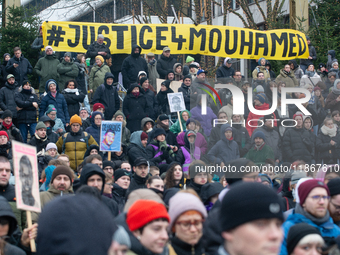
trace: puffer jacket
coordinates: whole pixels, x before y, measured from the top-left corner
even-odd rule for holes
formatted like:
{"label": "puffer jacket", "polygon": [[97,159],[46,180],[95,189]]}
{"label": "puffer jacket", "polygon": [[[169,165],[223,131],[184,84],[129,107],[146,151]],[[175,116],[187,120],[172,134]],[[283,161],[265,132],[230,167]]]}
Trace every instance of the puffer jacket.
{"label": "puffer jacket", "polygon": [[13,116],[13,118],[17,118],[17,110],[16,108],[17,106],[14,99],[14,96],[17,91],[18,84],[16,82],[12,85],[7,82],[6,82],[4,88],[3,86],[0,90],[0,106],[3,111],[7,110],[7,109],[11,111]]}
{"label": "puffer jacket", "polygon": [[47,55],[44,57],[40,58],[34,68],[34,70],[40,77],[39,93],[44,93],[46,90],[46,82],[51,79],[55,80],[57,83],[59,79],[59,74],[57,70],[57,67],[60,63],[56,56],[54,54],[52,55]]}
{"label": "puffer jacket", "polygon": [[[39,111],[39,117],[42,117],[45,113],[49,105],[54,105],[57,110],[57,118],[61,119],[64,125],[70,121],[70,118],[68,110],[67,103],[64,97],[59,91],[60,91],[57,83],[53,80],[48,80],[45,85],[45,90],[46,92],[41,100],[41,103]],[[48,88],[48,84],[50,81],[54,81],[56,84],[57,94],[55,98],[51,95],[51,93]]]}
{"label": "puffer jacket", "polygon": [[76,79],[78,75],[79,71],[78,66],[74,63],[72,59],[71,58],[70,62],[66,62],[64,59],[57,67],[57,70],[60,76],[59,75],[59,80],[60,90],[63,90],[65,87],[66,82],[72,79]]}
{"label": "puffer jacket", "polygon": [[111,72],[110,68],[104,63],[99,67],[98,65],[94,65],[91,70],[90,74],[89,83],[89,90],[93,90],[94,93],[100,85],[104,83],[105,74]]}
{"label": "puffer jacket", "polygon": [[62,95],[63,95],[66,101],[68,109],[69,115],[71,117],[76,114],[77,114],[78,116],[81,105],[81,104],[84,100],[85,96],[85,94],[76,88],[75,89],[71,89],[67,88],[62,91]]}
{"label": "puffer jacket", "polygon": [[232,138],[232,140],[228,140],[225,136],[225,130],[231,125],[227,124],[223,124],[220,130],[220,141],[216,143],[208,153],[208,157],[210,161],[214,163],[219,165],[223,162],[225,164],[232,160],[237,159],[240,157],[238,145]]}
{"label": "puffer jacket", "polygon": [[303,160],[307,163],[310,163],[313,157],[313,143],[309,135],[308,131],[303,128],[290,127],[292,128],[287,128],[282,139],[282,148],[283,160],[287,162],[293,162],[297,160]]}
{"label": "puffer jacket", "polygon": [[[6,70],[9,74],[13,74],[15,77],[16,82],[20,85],[21,85],[24,80],[28,80],[28,79],[27,75],[33,72],[33,68],[29,61],[25,58],[23,54],[21,54],[20,58],[15,57],[15,56],[9,60],[6,66]],[[15,63],[19,65],[19,66],[15,68],[13,65]]]}
{"label": "puffer jacket", "polygon": [[280,72],[280,73],[277,77],[275,81],[281,81],[285,83],[286,85],[286,87],[297,87],[299,85],[298,81],[295,76],[295,75],[291,70],[291,72],[287,74],[284,70],[285,69],[281,69]]}
{"label": "puffer jacket", "polygon": [[23,91],[22,86],[18,89],[18,91],[14,96],[15,102],[18,107],[22,109],[17,112],[18,124],[22,123],[26,124],[35,123],[37,122],[37,109],[33,106],[33,102],[36,102],[39,106],[40,102],[33,88],[30,90],[24,90]]}
{"label": "puffer jacket", "polygon": [[69,157],[70,162],[70,166],[74,171],[77,169],[78,165],[82,163],[84,158],[84,155],[87,149],[93,144],[98,145],[97,143],[92,136],[87,133],[87,132],[80,131],[76,133],[72,132],[70,132],[65,134],[61,137],[59,139],[56,145],[57,145],[58,151],[60,154],[64,153],[68,155]]}

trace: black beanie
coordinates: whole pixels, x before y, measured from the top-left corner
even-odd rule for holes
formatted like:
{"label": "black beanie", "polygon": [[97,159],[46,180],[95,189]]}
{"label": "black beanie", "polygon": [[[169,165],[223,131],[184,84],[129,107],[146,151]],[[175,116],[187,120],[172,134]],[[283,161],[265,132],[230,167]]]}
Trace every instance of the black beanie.
{"label": "black beanie", "polygon": [[103,169],[106,167],[110,166],[111,167],[114,169],[115,167],[114,163],[111,161],[106,160],[106,161],[103,162]]}
{"label": "black beanie", "polygon": [[330,196],[339,195],[340,193],[340,178],[334,178],[336,179],[331,179],[327,184],[328,187],[330,192]]}
{"label": "black beanie", "polygon": [[204,172],[202,173],[206,172],[206,166],[203,161],[198,161],[194,162],[191,162],[195,164],[190,164],[189,169],[189,173],[190,179],[194,179],[194,177],[198,174]]}
{"label": "black beanie", "polygon": [[166,80],[162,82],[161,85],[165,85],[163,86],[167,87],[167,89],[169,89],[171,82],[170,80]]}
{"label": "black beanie", "polygon": [[169,119],[169,116],[165,115],[167,114],[163,114],[158,117],[160,121],[161,121]]}
{"label": "black beanie", "polygon": [[188,74],[184,76],[183,81],[188,78],[191,80],[192,80],[192,76],[189,74]]}
{"label": "black beanie", "polygon": [[13,117],[13,115],[11,111],[7,109],[7,110],[4,111],[2,115],[2,119],[4,119],[8,117],[14,118]]}
{"label": "black beanie", "polygon": [[142,77],[139,82],[140,86],[142,86],[145,81],[149,79],[146,77]]}
{"label": "black beanie", "polygon": [[221,212],[221,223],[222,231],[227,231],[249,222],[260,219],[270,219],[275,218],[279,219],[283,222],[283,217],[281,201],[277,194],[270,188],[260,183],[241,182],[233,185],[224,197],[222,201]]}
{"label": "black beanie", "polygon": [[306,223],[300,223],[291,227],[289,230],[287,238],[287,248],[288,254],[291,254],[294,250],[297,245],[300,241],[301,239],[308,235],[313,234],[319,234],[321,237],[321,235],[318,229]]}
{"label": "black beanie", "polygon": [[162,135],[166,136],[166,133],[164,129],[162,128],[156,128],[154,131],[153,136],[154,134],[154,139],[158,138],[156,137],[158,136],[164,134]]}
{"label": "black beanie", "polygon": [[124,176],[129,176],[131,179],[130,172],[125,169],[117,169],[114,173],[114,181],[116,181],[120,178]]}

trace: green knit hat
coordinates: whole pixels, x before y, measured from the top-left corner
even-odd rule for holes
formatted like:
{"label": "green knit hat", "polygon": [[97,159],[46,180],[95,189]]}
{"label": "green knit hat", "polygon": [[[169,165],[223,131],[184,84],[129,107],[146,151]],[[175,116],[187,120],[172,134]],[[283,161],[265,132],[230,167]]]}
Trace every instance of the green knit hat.
{"label": "green knit hat", "polygon": [[123,116],[123,117],[125,121],[125,116],[123,112],[121,110],[117,110],[115,114],[114,115],[114,119],[118,116],[120,115]]}
{"label": "green knit hat", "polygon": [[195,60],[193,57],[189,56],[187,56],[186,61],[186,63],[188,63]]}
{"label": "green knit hat", "polygon": [[36,130],[42,129],[43,128],[47,129],[46,125],[41,121],[37,123]]}

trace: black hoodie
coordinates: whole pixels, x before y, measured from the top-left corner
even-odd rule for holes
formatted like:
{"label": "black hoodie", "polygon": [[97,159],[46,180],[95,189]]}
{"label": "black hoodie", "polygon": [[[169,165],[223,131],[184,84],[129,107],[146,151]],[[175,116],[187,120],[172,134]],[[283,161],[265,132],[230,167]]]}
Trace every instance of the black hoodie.
{"label": "black hoodie", "polygon": [[113,116],[118,109],[119,111],[120,105],[120,100],[118,94],[117,87],[117,83],[113,83],[112,85],[108,85],[107,83],[107,79],[110,78],[114,79],[114,78],[113,74],[109,72],[105,74],[104,83],[99,86],[94,95],[92,101],[93,104],[98,103],[100,103],[104,105],[105,109],[105,120],[112,120]]}
{"label": "black hoodie", "polygon": [[166,57],[162,54],[160,58],[158,59],[157,64],[157,71],[161,79],[165,79],[167,75],[170,70],[173,70],[173,67],[177,60],[170,55],[169,57]]}
{"label": "black hoodie", "polygon": [[[102,179],[102,183],[103,183],[101,191],[101,194],[103,194],[105,182],[105,174],[101,168],[97,165],[88,163],[83,167],[80,178],[80,184],[83,185],[87,185],[87,179],[94,175],[99,175]],[[113,200],[109,198],[102,195],[102,202],[107,206],[110,211],[112,215],[116,217],[119,213],[119,211],[117,203]]]}
{"label": "black hoodie", "polygon": [[[144,59],[140,57],[141,49],[141,47],[137,45],[133,45],[132,48],[131,55],[124,59],[122,66],[122,72],[124,83],[125,88],[128,89],[133,82],[135,82],[139,72],[141,71],[145,71],[148,77],[148,70],[147,63]],[[139,48],[139,52],[138,54],[134,53],[134,52],[136,48]]]}

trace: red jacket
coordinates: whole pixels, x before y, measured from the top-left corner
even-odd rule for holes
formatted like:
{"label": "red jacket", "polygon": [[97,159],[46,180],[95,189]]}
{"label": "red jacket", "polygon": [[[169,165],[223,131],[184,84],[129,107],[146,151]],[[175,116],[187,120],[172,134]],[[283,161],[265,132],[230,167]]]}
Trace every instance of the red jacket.
{"label": "red jacket", "polygon": [[[257,115],[251,112],[250,111],[246,122],[246,128],[251,138],[252,134],[257,127],[258,124],[254,121],[250,122],[251,125],[255,127],[252,127],[248,125],[248,121],[256,119],[259,119],[265,115]],[[270,109],[270,108],[268,103],[264,103],[263,105],[259,106],[254,105],[256,106],[254,108],[258,110],[266,110]],[[277,126],[276,120],[274,123],[274,126]],[[274,113],[273,113],[275,120],[276,118],[276,117]]]}

